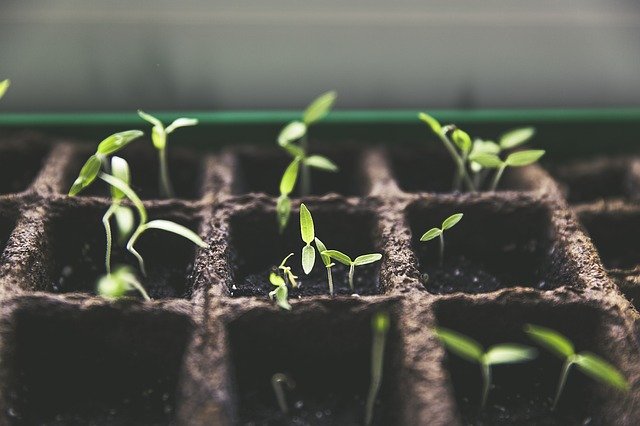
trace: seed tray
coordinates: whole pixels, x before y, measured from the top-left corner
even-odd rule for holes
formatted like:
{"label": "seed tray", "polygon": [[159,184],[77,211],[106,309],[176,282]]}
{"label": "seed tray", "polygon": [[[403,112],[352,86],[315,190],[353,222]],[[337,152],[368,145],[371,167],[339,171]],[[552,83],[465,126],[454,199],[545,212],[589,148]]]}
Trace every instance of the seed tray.
{"label": "seed tray", "polygon": [[[605,270],[610,258],[592,224],[601,221],[611,203],[568,205],[560,184],[538,165],[509,171],[504,189],[493,193],[451,194],[437,181],[431,186],[423,164],[411,160],[426,153],[420,150],[355,145],[332,149],[330,155],[349,170],[339,177],[318,174],[313,195],[303,199],[314,215],[318,237],[353,254],[377,250],[384,255],[380,263],[356,272],[356,297],[346,290],[343,270],[335,269],[337,296],[329,297],[320,277],[304,278],[297,261],[291,264],[303,281],[302,291],[291,294],[292,312],[280,311],[267,297],[266,271],[290,252],[300,252],[297,216],[300,199],[295,198],[290,227],[281,238],[276,229],[274,185],[283,160],[277,149],[242,147],[204,154],[188,150],[175,152],[176,167],[189,168],[177,181],[177,199],[156,200],[153,178],[135,179],[141,169],[155,177],[156,156],[149,142],[122,151],[132,164],[132,179],[152,217],[167,218],[192,227],[210,246],[205,250],[163,235],[144,236],[139,246],[149,263],[150,276],[145,283],[154,300],[107,301],[94,295],[93,286],[103,260],[104,241],[99,217],[109,204],[106,193],[97,190],[71,199],[65,194],[89,151],[85,145],[34,134],[15,134],[0,142],[0,151],[21,153],[21,168],[33,170],[0,194],[0,239],[4,247],[0,269],[0,424],[181,424],[189,425],[234,424],[362,424],[370,367],[370,316],[383,309],[391,313],[391,327],[385,355],[383,383],[377,402],[375,424],[546,424],[636,424],[640,416],[640,359],[637,312]],[[572,373],[559,411],[548,410],[561,362],[544,354],[531,365],[495,368],[495,383],[487,410],[477,413],[479,371],[447,354],[433,333],[434,325],[450,327],[477,338],[484,346],[501,341],[523,341],[522,326],[530,322],[555,328],[574,340],[578,350],[592,350],[618,366],[631,383],[631,392],[621,395]],[[433,246],[417,243],[422,232],[452,212],[465,212],[465,220],[449,234],[444,274],[432,265]],[[289,396],[294,414],[286,419],[279,412],[268,379],[278,371],[289,371],[299,384]],[[428,163],[450,175],[443,160],[434,155]],[[629,200],[623,202],[631,224],[638,213]],[[124,253],[114,252],[115,259],[132,262]],[[604,266],[585,228],[601,251]],[[6,162],[0,169],[16,167]]]}

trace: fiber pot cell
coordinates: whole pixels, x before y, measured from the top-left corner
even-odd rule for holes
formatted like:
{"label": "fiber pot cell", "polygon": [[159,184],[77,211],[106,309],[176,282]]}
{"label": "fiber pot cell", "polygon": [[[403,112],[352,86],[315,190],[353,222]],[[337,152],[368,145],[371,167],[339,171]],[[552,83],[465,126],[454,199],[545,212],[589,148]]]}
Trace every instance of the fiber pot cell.
{"label": "fiber pot cell", "polygon": [[[230,292],[234,297],[245,296],[255,296],[266,297],[273,288],[268,279],[271,269],[279,265],[282,259],[290,253],[294,253],[287,263],[300,280],[300,288],[290,291],[290,297],[320,295],[329,295],[327,272],[316,250],[316,263],[310,275],[304,274],[301,265],[301,250],[304,245],[300,237],[299,211],[296,207],[292,212],[289,225],[281,235],[278,230],[274,204],[259,201],[231,213],[229,224],[229,252],[227,257],[231,280],[227,280]],[[375,242],[376,229],[374,213],[366,208],[358,208],[338,203],[317,203],[308,205],[313,217],[316,235],[329,248],[336,248],[354,258],[358,255],[380,251]],[[367,295],[381,293],[379,276],[380,262],[356,267],[354,281],[355,292],[361,295]],[[348,284],[348,267],[337,263],[332,269],[335,295],[349,295],[353,293]]]}

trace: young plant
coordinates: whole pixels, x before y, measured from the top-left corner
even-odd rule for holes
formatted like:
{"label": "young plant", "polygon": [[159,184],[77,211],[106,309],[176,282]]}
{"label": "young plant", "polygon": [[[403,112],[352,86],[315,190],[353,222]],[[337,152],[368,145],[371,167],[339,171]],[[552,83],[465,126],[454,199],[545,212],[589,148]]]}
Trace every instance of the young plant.
{"label": "young plant", "polygon": [[0,81],[0,99],[2,98],[8,89],[10,85],[10,80],[8,79],[4,79],[6,80]]}
{"label": "young plant", "polygon": [[288,301],[288,289],[284,278],[276,273],[275,272],[271,272],[269,277],[270,283],[276,287],[273,291],[269,292],[269,297],[272,301],[275,299],[277,304],[283,309],[287,310],[291,310],[291,306]]}
{"label": "young plant", "polygon": [[537,355],[536,349],[527,346],[516,344],[501,344],[495,345],[484,351],[483,347],[473,339],[452,330],[438,326],[436,333],[441,342],[453,353],[470,362],[480,365],[483,381],[481,402],[481,408],[485,407],[492,381],[491,372],[492,365],[505,364],[521,363],[534,359]]}
{"label": "young plant", "polygon": [[294,253],[290,253],[290,254],[286,256],[278,267],[278,271],[282,271],[285,281],[288,280],[293,288],[298,288],[297,280],[298,276],[294,275],[290,266],[286,266],[286,263],[290,257],[294,255]]}
{"label": "young plant", "polygon": [[444,258],[444,231],[449,229],[456,225],[463,217],[463,213],[457,213],[450,216],[443,221],[441,228],[434,227],[427,231],[421,236],[420,241],[424,242],[429,241],[439,236],[440,244],[440,254],[439,261],[440,266],[444,265],[443,264]]}
{"label": "young plant", "polygon": [[198,124],[198,120],[190,118],[179,118],[173,121],[169,126],[165,128],[160,120],[138,109],[138,115],[145,120],[153,125],[152,132],[152,140],[154,147],[158,150],[159,158],[159,171],[160,195],[166,198],[170,198],[174,196],[174,192],[169,175],[166,150],[168,135],[174,132],[177,128],[190,126],[194,126]]}
{"label": "young plant", "polygon": [[552,407],[554,411],[564,388],[571,367],[575,365],[584,373],[594,379],[617,389],[624,391],[628,390],[629,384],[622,374],[612,365],[596,355],[589,352],[584,352],[576,353],[573,343],[566,337],[554,330],[536,325],[529,324],[525,326],[525,331],[529,336],[533,340],[552,353],[564,360]]}
{"label": "young plant", "polygon": [[502,176],[507,167],[523,167],[535,163],[545,154],[545,150],[527,150],[514,152],[508,155],[505,160],[502,160],[498,154],[481,153],[471,156],[470,160],[481,165],[481,167],[489,169],[497,169],[491,184],[490,189],[491,191],[495,191]]}
{"label": "young plant", "polygon": [[271,379],[271,383],[279,406],[282,413],[286,415],[289,411],[285,396],[284,385],[290,390],[295,389],[295,382],[288,375],[281,373],[275,373]]}
{"label": "young plant", "polygon": [[321,257],[321,259],[327,270],[327,276],[330,295],[333,296],[334,294],[334,289],[331,268],[336,265],[331,260],[330,256],[323,254],[327,249],[322,241],[316,237],[315,240],[316,246]]}
{"label": "young plant", "polygon": [[[112,186],[111,191],[112,204],[103,216],[102,221],[105,230],[106,238],[106,246],[105,265],[107,274],[111,274],[112,229],[111,231],[110,219],[114,216],[119,237],[118,240],[122,245],[126,239],[133,231],[135,225],[135,221],[133,211],[129,207],[121,205],[121,201],[126,197],[123,192]],[[128,163],[123,159],[114,155],[111,160],[111,169],[114,177],[118,178],[129,185],[130,181],[130,173]]]}
{"label": "young plant", "polygon": [[130,291],[135,290],[139,292],[143,298],[147,301],[151,300],[149,296],[142,285],[138,280],[132,269],[128,266],[117,266],[113,272],[110,272],[100,278],[97,286],[98,294],[106,298],[117,299],[124,297]]}
{"label": "young plant", "polygon": [[278,202],[278,221],[282,230],[287,225],[291,206],[289,195],[293,190],[298,176],[298,169],[301,168],[301,196],[307,196],[311,191],[310,168],[315,168],[331,172],[335,172],[339,169],[333,162],[324,156],[316,155],[309,155],[307,135],[310,127],[328,114],[336,99],[336,94],[333,90],[319,96],[305,110],[301,121],[296,120],[289,123],[282,129],[278,136],[278,144],[293,158],[283,175],[280,186],[280,196]]}
{"label": "young plant", "polygon": [[365,416],[365,425],[370,426],[373,420],[375,401],[381,385],[382,379],[386,338],[390,323],[389,314],[385,312],[377,312],[372,319],[372,328],[373,334],[372,338],[371,367],[371,381],[366,403]]}
{"label": "young plant", "polygon": [[314,267],[316,255],[314,247],[310,244],[315,240],[314,225],[313,220],[310,212],[303,202],[300,206],[300,227],[302,240],[306,244],[302,249],[302,263],[303,271],[308,275]]}
{"label": "young plant", "polygon": [[349,256],[337,250],[326,250],[320,253],[349,267],[349,276],[348,274],[349,285],[352,291],[354,291],[354,275],[355,267],[370,264],[381,260],[382,254],[377,253],[361,255],[352,260]]}

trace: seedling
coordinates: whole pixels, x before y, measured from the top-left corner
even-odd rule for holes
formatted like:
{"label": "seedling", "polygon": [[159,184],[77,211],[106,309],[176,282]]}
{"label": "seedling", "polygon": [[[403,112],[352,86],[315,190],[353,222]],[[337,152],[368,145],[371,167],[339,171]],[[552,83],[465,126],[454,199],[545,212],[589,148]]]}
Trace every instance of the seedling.
{"label": "seedling", "polygon": [[160,120],[138,109],[138,115],[145,120],[153,125],[152,132],[152,140],[154,147],[158,150],[159,158],[159,171],[160,195],[166,198],[170,198],[174,196],[174,192],[169,175],[166,150],[168,135],[174,132],[177,128],[197,125],[199,120],[190,118],[179,118],[173,121],[169,126],[165,128]]}
{"label": "seedling", "polygon": [[112,272],[108,273],[99,279],[97,288],[98,290],[98,294],[106,298],[118,299],[123,297],[130,291],[135,290],[139,292],[146,301],[151,300],[149,296],[142,285],[138,280],[132,269],[128,266],[119,266]]}
{"label": "seedling", "polygon": [[291,269],[291,267],[287,266],[286,267],[286,263],[290,257],[294,255],[294,253],[290,253],[290,254],[286,256],[278,267],[278,270],[282,271],[283,274],[286,280],[288,280],[293,288],[297,288],[298,286],[297,281],[296,281],[298,277],[294,275]]}
{"label": "seedling", "polygon": [[357,257],[353,260],[345,254],[337,250],[324,250],[321,254],[328,256],[333,259],[349,267],[349,274],[348,278],[350,287],[353,292],[354,290],[354,285],[353,281],[355,268],[357,266],[361,266],[373,263],[378,261],[382,259],[382,254],[377,253],[361,255]]}
{"label": "seedling", "polygon": [[584,373],[594,379],[617,389],[624,391],[628,390],[629,384],[622,374],[612,365],[596,355],[589,352],[584,352],[576,353],[573,343],[566,337],[554,330],[539,326],[529,324],[525,326],[525,331],[529,336],[532,339],[550,352],[564,360],[552,407],[552,410],[555,410],[566,382],[571,367],[575,365]]}
{"label": "seedling", "polygon": [[504,161],[496,154],[484,153],[480,153],[472,156],[470,159],[485,168],[490,169],[497,169],[491,184],[490,189],[491,191],[495,191],[502,176],[507,167],[523,167],[535,163],[545,154],[545,150],[527,150],[523,151],[519,151],[509,154]]}
{"label": "seedling", "polygon": [[4,79],[6,80],[0,81],[0,99],[2,98],[8,89],[10,85],[10,80],[8,79]]}
{"label": "seedling", "polygon": [[[278,136],[278,143],[293,159],[285,171],[281,181],[277,212],[281,231],[287,225],[291,207],[289,196],[293,190],[298,177],[298,169],[301,168],[301,196],[307,196],[311,191],[310,168],[315,168],[331,172],[335,172],[339,169],[333,162],[324,156],[316,155],[309,155],[307,135],[310,126],[324,118],[333,106],[337,95],[333,90],[319,96],[305,110],[301,121],[296,120],[289,123],[282,129]],[[297,145],[295,141],[301,141]]]}
{"label": "seedling", "polygon": [[285,279],[276,273],[271,271],[269,279],[272,285],[276,287],[273,291],[269,292],[269,297],[272,301],[275,298],[277,304],[283,309],[287,310],[291,310],[291,306],[288,302],[288,289],[286,285]]}
{"label": "seedling", "polygon": [[481,408],[485,407],[492,382],[491,369],[492,365],[505,364],[521,363],[534,359],[537,355],[536,349],[527,346],[516,344],[498,344],[491,347],[485,352],[481,345],[473,339],[457,332],[443,327],[439,327],[435,330],[438,337],[442,342],[451,352],[472,363],[476,363],[480,366],[483,379],[482,395],[481,400]]}
{"label": "seedling", "polygon": [[288,375],[281,373],[277,373],[272,376],[271,381],[272,386],[274,390],[278,404],[282,413],[286,415],[289,411],[285,396],[284,385],[290,390],[295,389],[295,382]]}
{"label": "seedling", "polygon": [[331,296],[335,295],[334,294],[334,289],[331,268],[336,265],[331,260],[330,256],[323,254],[327,249],[322,241],[316,237],[315,242],[319,253],[321,253],[321,259],[327,270],[327,274],[329,290]]}
{"label": "seedling", "polygon": [[312,270],[315,263],[315,250],[311,243],[315,240],[314,225],[311,214],[303,202],[300,207],[300,225],[302,241],[306,244],[302,249],[302,263],[303,271],[308,275]]}
{"label": "seedling", "polygon": [[390,323],[389,314],[385,312],[377,312],[372,319],[372,330],[373,334],[372,338],[371,367],[371,381],[366,404],[365,417],[365,425],[370,426],[373,420],[375,401],[381,385],[382,379],[386,338]]}
{"label": "seedling", "polygon": [[449,229],[455,226],[463,217],[463,213],[457,213],[450,216],[443,221],[441,228],[434,227],[427,231],[421,236],[420,241],[424,242],[429,241],[439,236],[440,244],[440,254],[439,261],[441,266],[443,265],[444,257],[444,231]]}
{"label": "seedling", "polygon": [[[114,187],[111,187],[112,204],[102,218],[102,222],[105,229],[106,239],[106,246],[105,265],[107,274],[111,274],[112,232],[110,222],[111,217],[115,218],[119,237],[118,240],[122,245],[126,239],[133,231],[135,224],[133,212],[129,207],[120,205],[125,196],[123,192]],[[128,163],[120,157],[114,156],[111,160],[111,169],[114,177],[118,178],[129,185],[130,181],[130,173]]]}

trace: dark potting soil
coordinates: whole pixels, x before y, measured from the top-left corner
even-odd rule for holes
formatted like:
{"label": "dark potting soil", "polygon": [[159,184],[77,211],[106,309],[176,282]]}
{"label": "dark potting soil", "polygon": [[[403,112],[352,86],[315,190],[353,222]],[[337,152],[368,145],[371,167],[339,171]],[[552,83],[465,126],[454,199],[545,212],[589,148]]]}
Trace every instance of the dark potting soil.
{"label": "dark potting soil", "polygon": [[[354,275],[354,291],[349,287],[348,278],[349,267],[341,264],[337,264],[331,268],[333,277],[334,295],[371,295],[380,293],[379,282],[379,265],[372,264],[356,267]],[[294,273],[298,276],[298,288],[289,288],[289,298],[296,298],[329,294],[328,279],[324,264],[316,264],[310,275],[305,275],[301,268],[293,268]],[[241,279],[240,283],[231,288],[231,296],[266,296],[275,288],[269,281],[270,269],[261,273],[248,275]]]}
{"label": "dark potting soil", "polygon": [[565,196],[570,203],[582,203],[606,199],[625,197],[629,195],[631,189],[630,168],[629,162],[623,158],[598,158],[598,159],[579,161],[556,167],[552,170],[552,174],[559,180]]}
{"label": "dark potting soil", "polygon": [[16,193],[26,190],[32,183],[35,179],[43,164],[49,150],[45,145],[27,145],[27,141],[23,141],[25,145],[17,145],[0,151],[0,194]]}
{"label": "dark potting soil", "polygon": [[599,253],[604,266],[609,269],[633,269],[640,264],[640,246],[637,241],[640,230],[640,215],[636,212],[621,211],[606,211],[593,213],[589,212],[581,212],[580,218]]}

